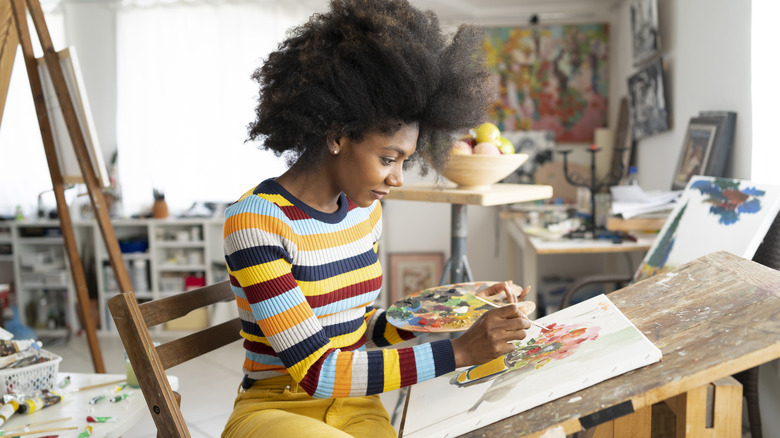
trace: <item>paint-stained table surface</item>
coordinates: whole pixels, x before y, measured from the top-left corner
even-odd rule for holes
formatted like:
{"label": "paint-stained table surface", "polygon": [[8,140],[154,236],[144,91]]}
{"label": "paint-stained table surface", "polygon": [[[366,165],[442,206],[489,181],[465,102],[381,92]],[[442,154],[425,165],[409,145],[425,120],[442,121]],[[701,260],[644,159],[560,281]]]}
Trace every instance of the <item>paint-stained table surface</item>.
{"label": "paint-stained table surface", "polygon": [[724,252],[716,252],[698,259],[671,272],[652,277],[609,294],[610,299],[663,353],[663,361],[627,373],[464,435],[468,437],[493,437],[540,436],[549,429],[559,427],[569,434],[582,430],[581,420],[615,406],[631,404],[635,412],[705,385],[780,357],[780,272]]}
{"label": "paint-stained table surface", "polygon": [[[18,428],[28,424],[42,424],[29,429],[33,430],[71,428],[76,429],[64,431],[53,431],[46,435],[55,435],[61,438],[76,438],[87,426],[87,416],[100,417],[112,417],[116,422],[92,424],[93,428],[90,438],[115,438],[127,433],[149,412],[140,388],[125,387],[117,392],[115,388],[119,382],[126,381],[126,374],[109,374],[58,372],[57,384],[53,390],[63,396],[62,402],[28,414],[13,415],[0,429],[13,429],[18,432]],[[127,398],[117,403],[108,402],[109,395],[128,394]],[[174,376],[167,376],[173,390],[178,389],[178,378]],[[106,398],[94,404],[89,403],[94,397],[107,394]],[[60,384],[69,376],[71,384],[63,388]],[[53,420],[63,420],[47,424],[43,424]],[[6,436],[14,436],[9,432]],[[43,436],[35,433],[36,437]]]}

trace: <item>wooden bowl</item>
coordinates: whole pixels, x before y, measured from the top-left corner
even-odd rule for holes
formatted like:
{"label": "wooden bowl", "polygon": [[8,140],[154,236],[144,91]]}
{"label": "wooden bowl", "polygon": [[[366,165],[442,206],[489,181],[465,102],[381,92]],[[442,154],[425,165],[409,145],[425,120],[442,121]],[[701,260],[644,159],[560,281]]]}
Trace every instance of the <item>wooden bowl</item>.
{"label": "wooden bowl", "polygon": [[459,189],[478,190],[487,190],[492,185],[503,179],[512,173],[528,159],[529,154],[519,154],[485,155],[480,154],[462,155],[452,155],[442,173],[445,178],[457,184]]}

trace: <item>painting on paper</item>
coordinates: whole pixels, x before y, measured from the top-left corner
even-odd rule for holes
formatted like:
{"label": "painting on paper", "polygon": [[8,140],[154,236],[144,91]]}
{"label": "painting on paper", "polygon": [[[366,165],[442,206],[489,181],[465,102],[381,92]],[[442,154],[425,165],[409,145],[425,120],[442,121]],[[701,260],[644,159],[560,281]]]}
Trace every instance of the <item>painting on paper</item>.
{"label": "painting on paper", "polygon": [[486,28],[487,38],[485,44],[487,62],[499,79],[499,99],[491,110],[490,118],[503,131],[554,131],[556,142],[593,142],[594,129],[607,126],[608,94],[608,24],[581,24],[577,25],[538,25],[514,28]]}
{"label": "painting on paper", "polygon": [[701,176],[693,176],[689,182],[664,226],[643,260],[642,265],[635,275],[633,280],[638,281],[654,275],[672,270],[699,257],[715,251],[724,250],[741,257],[751,259],[780,209],[780,186],[757,184],[743,180]]}
{"label": "painting on paper", "polygon": [[412,386],[404,430],[404,437],[441,437],[458,435],[559,398],[640,367],[654,363],[661,359],[661,352],[603,294],[536,320],[548,329],[544,331],[534,328],[528,330],[526,338],[515,342],[515,350],[483,365],[461,369],[447,375]]}

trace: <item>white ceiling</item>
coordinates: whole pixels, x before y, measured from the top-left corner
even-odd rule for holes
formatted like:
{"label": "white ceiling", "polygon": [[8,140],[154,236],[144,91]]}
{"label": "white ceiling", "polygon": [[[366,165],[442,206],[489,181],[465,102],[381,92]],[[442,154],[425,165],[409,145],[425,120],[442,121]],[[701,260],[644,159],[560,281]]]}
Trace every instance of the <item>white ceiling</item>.
{"label": "white ceiling", "polygon": [[[411,3],[420,8],[434,10],[442,23],[446,25],[455,25],[466,22],[487,26],[510,24],[527,23],[532,15],[538,15],[540,24],[549,23],[569,23],[602,22],[608,19],[612,11],[625,0],[410,0]],[[327,2],[326,0],[302,0],[317,10],[321,10]]]}
{"label": "white ceiling", "polygon": [[609,15],[610,11],[623,0],[411,0],[417,7],[434,10],[443,22],[476,20],[481,24],[500,24],[507,21],[514,23],[521,22],[529,22],[531,15],[537,15],[541,24],[545,22],[571,22],[598,21]]}

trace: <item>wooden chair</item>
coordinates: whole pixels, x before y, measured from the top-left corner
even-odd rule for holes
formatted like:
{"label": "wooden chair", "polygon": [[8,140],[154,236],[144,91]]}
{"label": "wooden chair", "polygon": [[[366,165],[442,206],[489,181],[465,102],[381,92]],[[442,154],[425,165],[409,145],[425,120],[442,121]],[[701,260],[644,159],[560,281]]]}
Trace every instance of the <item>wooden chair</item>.
{"label": "wooden chair", "polygon": [[191,437],[179,406],[180,396],[172,391],[165,374],[165,370],[240,339],[241,324],[239,318],[213,326],[155,347],[148,328],[186,315],[192,311],[213,304],[236,299],[227,281],[219,283],[139,305],[133,292],[122,293],[110,299],[108,305],[115,323],[157,429],[159,437]]}

